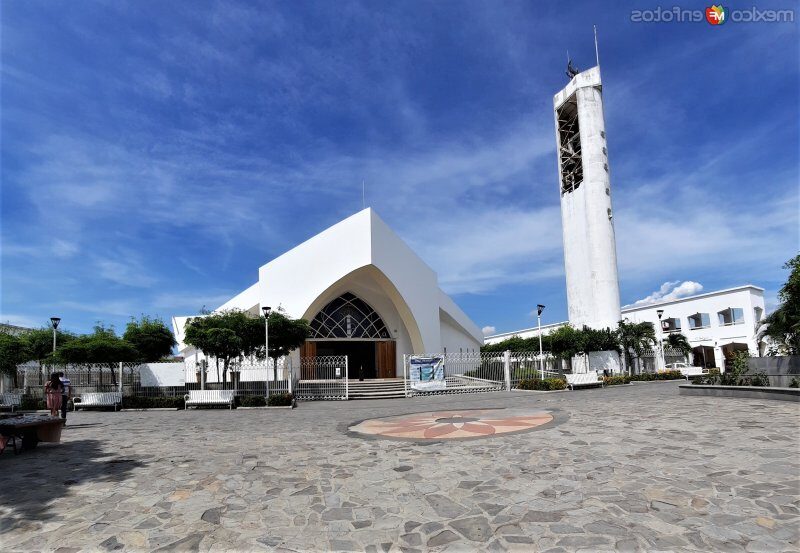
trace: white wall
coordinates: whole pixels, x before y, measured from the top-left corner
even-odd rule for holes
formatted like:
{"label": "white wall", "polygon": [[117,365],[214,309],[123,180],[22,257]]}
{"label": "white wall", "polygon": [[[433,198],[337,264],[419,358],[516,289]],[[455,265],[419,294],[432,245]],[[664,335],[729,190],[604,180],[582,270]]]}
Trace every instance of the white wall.
{"label": "white wall", "polygon": [[[758,347],[756,340],[758,326],[754,313],[754,307],[760,307],[763,318],[764,312],[763,289],[749,285],[741,287],[702,294],[693,297],[641,307],[627,307],[622,310],[622,317],[634,322],[650,322],[655,325],[657,334],[660,327],[657,310],[664,309],[663,319],[678,318],[681,323],[681,332],[687,337],[693,348],[701,345],[714,347],[717,367],[724,367],[724,358],[721,346],[734,342],[747,344],[752,356],[758,356]],[[718,320],[718,312],[730,307],[743,309],[744,323],[722,327]],[[698,313],[708,313],[710,325],[705,328],[690,331],[688,317]],[[668,333],[663,332],[664,340]]]}
{"label": "white wall", "polygon": [[469,333],[452,317],[446,311],[440,311],[440,320],[442,351],[449,353],[470,352],[480,352],[481,342],[477,340]]}

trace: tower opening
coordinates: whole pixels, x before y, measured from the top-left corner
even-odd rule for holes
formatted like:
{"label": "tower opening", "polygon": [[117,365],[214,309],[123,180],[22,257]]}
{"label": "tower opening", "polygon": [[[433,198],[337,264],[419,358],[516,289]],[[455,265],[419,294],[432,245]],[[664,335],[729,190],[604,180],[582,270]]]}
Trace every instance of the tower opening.
{"label": "tower opening", "polygon": [[559,142],[559,155],[561,182],[561,191],[562,195],[573,191],[579,187],[583,180],[582,150],[581,145],[577,102],[576,95],[574,94],[557,109],[558,138]]}

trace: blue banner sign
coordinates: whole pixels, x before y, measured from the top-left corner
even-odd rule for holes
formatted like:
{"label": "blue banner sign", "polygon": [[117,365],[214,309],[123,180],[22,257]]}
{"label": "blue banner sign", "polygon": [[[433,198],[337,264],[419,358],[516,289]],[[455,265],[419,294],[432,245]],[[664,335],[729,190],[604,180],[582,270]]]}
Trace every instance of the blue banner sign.
{"label": "blue banner sign", "polygon": [[411,356],[409,359],[409,376],[411,388],[415,390],[424,391],[429,391],[444,390],[446,386],[443,361],[442,357]]}

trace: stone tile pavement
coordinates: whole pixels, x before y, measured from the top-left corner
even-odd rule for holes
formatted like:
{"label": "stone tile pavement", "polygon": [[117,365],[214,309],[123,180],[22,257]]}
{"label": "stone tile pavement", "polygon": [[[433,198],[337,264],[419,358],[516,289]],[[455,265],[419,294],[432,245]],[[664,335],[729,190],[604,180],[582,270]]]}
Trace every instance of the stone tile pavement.
{"label": "stone tile pavement", "polygon": [[[46,444],[16,457],[7,452],[0,457],[0,547],[4,552],[25,551],[406,551],[799,551],[800,543],[800,408],[794,403],[678,396],[677,383],[657,382],[601,389],[553,393],[502,393],[356,402],[302,403],[297,410],[205,410],[185,412],[94,412],[71,414],[61,444]],[[497,407],[538,408],[554,411],[562,422],[522,434],[449,442],[408,442],[349,436],[347,426],[368,418],[424,411]]]}

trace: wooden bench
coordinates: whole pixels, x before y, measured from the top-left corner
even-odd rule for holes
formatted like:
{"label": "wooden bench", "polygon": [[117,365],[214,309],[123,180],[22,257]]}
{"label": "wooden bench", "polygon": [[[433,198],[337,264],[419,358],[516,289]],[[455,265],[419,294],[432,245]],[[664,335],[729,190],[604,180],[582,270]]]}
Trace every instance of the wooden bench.
{"label": "wooden bench", "polygon": [[569,387],[573,390],[577,387],[584,386],[594,386],[598,385],[603,386],[604,384],[603,379],[595,372],[593,371],[588,373],[574,374],[569,374],[565,375]]}
{"label": "wooden bench", "polygon": [[10,407],[12,412],[14,411],[15,407],[21,406],[22,394],[7,392],[0,394],[0,408]]}
{"label": "wooden bench", "polygon": [[106,407],[113,406],[115,411],[122,406],[122,393],[118,392],[90,392],[88,393],[82,393],[79,397],[73,398],[73,410],[75,410],[79,407]]}
{"label": "wooden bench", "polygon": [[201,405],[228,405],[231,410],[234,403],[234,390],[193,390],[184,396],[185,404],[185,408],[192,406],[197,407]]}

